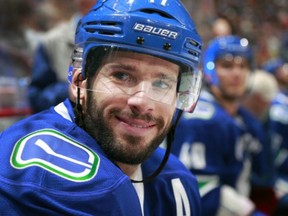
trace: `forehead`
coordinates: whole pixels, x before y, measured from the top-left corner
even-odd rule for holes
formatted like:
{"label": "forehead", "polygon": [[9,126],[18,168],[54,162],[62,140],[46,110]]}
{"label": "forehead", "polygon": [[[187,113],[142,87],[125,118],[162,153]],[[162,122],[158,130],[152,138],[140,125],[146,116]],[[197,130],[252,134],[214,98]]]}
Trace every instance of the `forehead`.
{"label": "forehead", "polygon": [[249,64],[249,60],[246,57],[237,55],[237,56],[232,55],[230,54],[226,54],[228,55],[224,55],[218,58],[217,58],[216,62],[218,65],[225,64],[229,64],[233,65],[233,64],[237,65],[238,64],[247,65],[248,68]]}

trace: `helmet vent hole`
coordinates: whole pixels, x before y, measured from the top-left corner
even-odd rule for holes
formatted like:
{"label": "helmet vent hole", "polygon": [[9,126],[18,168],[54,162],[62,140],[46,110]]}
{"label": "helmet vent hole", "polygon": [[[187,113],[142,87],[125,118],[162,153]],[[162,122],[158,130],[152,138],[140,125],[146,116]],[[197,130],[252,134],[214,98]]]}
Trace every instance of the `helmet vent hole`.
{"label": "helmet vent hole", "polygon": [[196,47],[201,49],[201,44],[198,42],[194,40],[190,39],[189,42],[190,44]]}
{"label": "helmet vent hole", "polygon": [[187,51],[192,55],[196,57],[199,57],[201,55],[199,53],[191,50]]}
{"label": "helmet vent hole", "polygon": [[163,17],[171,19],[172,18],[174,18],[168,14],[161,11],[156,10],[152,9],[143,9],[140,11],[147,14],[151,14],[149,15],[153,14],[157,14]]}
{"label": "helmet vent hole", "polygon": [[114,35],[114,33],[105,31],[99,31],[99,34],[106,35]]}
{"label": "helmet vent hole", "polygon": [[104,35],[112,35],[119,34],[122,30],[118,23],[116,22],[104,21],[106,22],[87,22],[84,28],[85,28],[86,31],[90,33],[96,33]]}

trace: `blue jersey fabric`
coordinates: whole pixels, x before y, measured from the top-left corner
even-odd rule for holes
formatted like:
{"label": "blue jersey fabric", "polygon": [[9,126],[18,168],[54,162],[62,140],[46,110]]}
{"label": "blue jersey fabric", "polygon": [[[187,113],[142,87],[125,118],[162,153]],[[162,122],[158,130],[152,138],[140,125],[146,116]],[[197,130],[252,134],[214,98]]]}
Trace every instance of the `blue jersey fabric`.
{"label": "blue jersey fabric", "polygon": [[276,194],[281,195],[278,197],[278,201],[276,209],[275,214],[287,215],[288,209],[287,211],[288,201],[287,189],[288,179],[288,153],[287,155],[288,149],[288,96],[287,92],[279,91],[276,96],[273,100],[270,109],[269,114],[268,129],[271,136],[271,143],[274,155],[275,175],[275,188]]}
{"label": "blue jersey fabric", "polygon": [[264,155],[262,150],[263,132],[258,121],[242,108],[238,110],[237,116],[232,117],[219,105],[213,96],[208,92],[202,91],[201,95],[195,110],[192,114],[185,113],[181,119],[176,132],[175,141],[171,151],[197,176],[199,184],[200,192],[202,199],[202,215],[216,215],[218,209],[220,204],[220,195],[221,185],[229,185],[241,191],[249,190],[249,184],[241,184],[250,181],[250,169],[257,175],[262,176],[265,170]]}
{"label": "blue jersey fabric", "polygon": [[[167,163],[164,168],[158,176],[151,182],[145,183],[144,188],[144,192],[145,196],[144,201],[144,215],[156,215],[175,216],[190,215],[192,216],[201,215],[201,208],[200,197],[197,180],[191,173],[175,156],[171,154]],[[143,179],[154,172],[156,165],[160,164],[164,156],[164,149],[158,148],[153,155],[146,161],[142,165]]]}
{"label": "blue jersey fabric", "polygon": [[277,176],[278,177],[285,179],[285,181],[288,181],[288,158],[287,154],[288,148],[288,95],[282,92],[279,92],[276,96],[272,102],[270,109],[269,116],[269,128],[272,135],[272,146],[274,151],[275,157],[275,161]]}
{"label": "blue jersey fabric", "polygon": [[[128,176],[123,173],[115,164],[108,160],[101,148],[92,137],[74,123],[73,107],[70,101],[66,101],[45,111],[31,116],[15,124],[0,134],[0,143],[1,147],[0,156],[1,167],[0,172],[0,215],[99,215],[142,215],[142,210],[136,190]],[[144,215],[177,215],[176,211],[185,213],[187,209],[195,216],[200,215],[200,198],[195,177],[175,158],[171,157],[162,173],[153,181],[144,185]],[[164,151],[159,148],[150,159],[143,163],[143,177],[150,175],[152,170],[159,165],[163,157]],[[185,187],[181,192],[175,191],[178,185]]]}

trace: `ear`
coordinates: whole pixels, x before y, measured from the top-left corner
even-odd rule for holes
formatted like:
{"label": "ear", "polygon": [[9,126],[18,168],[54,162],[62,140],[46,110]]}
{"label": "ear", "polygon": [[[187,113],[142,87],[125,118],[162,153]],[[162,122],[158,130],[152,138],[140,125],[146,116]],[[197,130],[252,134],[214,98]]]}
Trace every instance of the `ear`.
{"label": "ear", "polygon": [[82,75],[81,70],[75,70],[74,74],[73,75],[72,82],[69,89],[69,93],[70,99],[75,102],[78,95],[78,88],[80,92],[80,101],[84,99],[86,94],[85,95],[86,83],[87,85],[86,79],[84,80]]}

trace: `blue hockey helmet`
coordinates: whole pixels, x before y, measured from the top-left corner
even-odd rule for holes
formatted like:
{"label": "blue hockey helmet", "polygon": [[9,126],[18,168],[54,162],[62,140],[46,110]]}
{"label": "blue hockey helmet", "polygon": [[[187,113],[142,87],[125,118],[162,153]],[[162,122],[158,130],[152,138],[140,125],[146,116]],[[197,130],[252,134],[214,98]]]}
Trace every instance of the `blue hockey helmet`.
{"label": "blue hockey helmet", "polygon": [[187,111],[192,112],[198,98],[201,86],[202,78],[202,73],[198,69],[200,60],[202,41],[196,30],[194,23],[180,0],[98,0],[87,15],[82,18],[78,25],[76,31],[74,55],[72,57],[72,65],[69,71],[68,78],[72,76],[74,67],[81,67],[82,71],[82,75],[85,79],[85,68],[86,58],[89,52],[93,48],[118,49],[151,55],[160,58],[170,61],[179,65],[181,69],[181,73],[179,79],[177,97],[177,108]]}
{"label": "blue hockey helmet", "polygon": [[218,85],[219,80],[215,68],[215,64],[218,59],[224,58],[228,56],[233,57],[239,56],[248,60],[251,70],[253,67],[253,58],[252,49],[250,48],[248,40],[235,35],[229,35],[225,36],[217,37],[210,42],[203,56],[203,69],[204,75],[206,82],[210,85]]}

